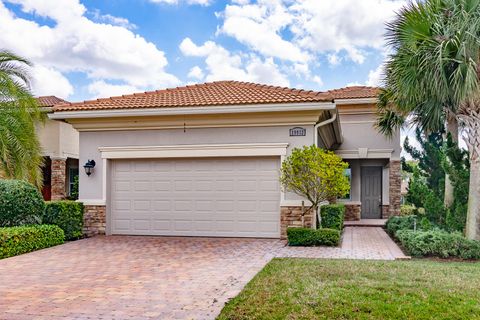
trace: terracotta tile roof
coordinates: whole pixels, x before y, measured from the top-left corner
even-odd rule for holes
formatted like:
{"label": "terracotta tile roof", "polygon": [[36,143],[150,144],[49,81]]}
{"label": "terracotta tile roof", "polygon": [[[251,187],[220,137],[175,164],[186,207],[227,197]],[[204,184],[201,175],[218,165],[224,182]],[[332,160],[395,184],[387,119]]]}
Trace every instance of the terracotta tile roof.
{"label": "terracotta tile roof", "polygon": [[339,89],[334,89],[327,92],[332,95],[334,99],[345,99],[368,98],[374,98],[378,96],[380,89],[376,87],[358,86],[352,86],[343,88]]}
{"label": "terracotta tile roof", "polygon": [[155,108],[170,107],[181,107],[231,105],[264,104],[296,103],[309,102],[321,102],[332,101],[332,96],[326,92],[320,92],[310,91],[235,81],[218,81],[207,83],[147,92],[81,102],[59,104],[54,107],[54,111],[70,111],[93,110],[120,109]]}
{"label": "terracotta tile roof", "polygon": [[57,104],[64,104],[69,102],[55,96],[41,96],[36,98],[39,105],[39,106],[44,107],[52,107]]}

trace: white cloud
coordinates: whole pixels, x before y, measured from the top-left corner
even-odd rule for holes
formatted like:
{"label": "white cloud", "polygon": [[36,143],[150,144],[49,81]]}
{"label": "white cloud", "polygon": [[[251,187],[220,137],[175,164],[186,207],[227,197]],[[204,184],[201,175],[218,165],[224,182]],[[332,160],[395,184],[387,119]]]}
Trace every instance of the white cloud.
{"label": "white cloud", "polygon": [[97,9],[91,11],[91,14],[95,20],[99,22],[103,22],[121,27],[132,30],[137,28],[137,26],[129,21],[128,19],[120,17],[118,17],[108,14],[101,14],[99,10]]}
{"label": "white cloud", "polygon": [[214,0],[150,0],[150,2],[155,3],[161,3],[165,4],[176,5],[180,3],[184,2],[190,5],[199,5],[206,6],[210,5],[213,1]]}
{"label": "white cloud", "polygon": [[369,71],[368,78],[366,82],[366,85],[369,86],[380,86],[382,85],[383,75],[383,69],[384,65],[382,64],[375,69]]}
{"label": "white cloud", "polygon": [[101,97],[105,97],[118,96],[133,93],[139,92],[142,90],[134,86],[128,85],[121,85],[108,83],[102,80],[97,80],[89,84],[87,88],[88,92],[95,98]]}
{"label": "white cloud", "polygon": [[279,69],[272,58],[262,59],[255,55],[247,55],[233,54],[221,46],[212,41],[208,41],[201,45],[197,45],[189,38],[185,38],[180,45],[180,49],[185,56],[192,56],[205,58],[206,69],[209,73],[205,76],[207,81],[223,80],[234,80],[256,82],[284,86],[288,86],[289,82],[287,78]]}
{"label": "white cloud", "polygon": [[327,59],[329,63],[330,64],[334,66],[339,64],[342,60],[342,59],[338,54],[334,53],[331,53],[327,55]]}
{"label": "white cloud", "polygon": [[224,14],[224,22],[220,30],[220,32],[230,35],[242,43],[257,51],[263,55],[269,57],[274,57],[290,61],[301,62],[306,62],[309,58],[308,54],[293,43],[282,38],[280,32],[293,22],[293,16],[288,12],[286,7],[279,1],[272,0],[268,1],[262,1],[258,4],[231,5],[227,5]]}
{"label": "white cloud", "polygon": [[34,67],[32,72],[33,80],[32,86],[34,87],[33,93],[37,96],[50,95],[54,95],[59,97],[65,99],[72,94],[74,90],[72,85],[66,77],[65,77],[57,70],[39,65]]}
{"label": "white cloud", "polygon": [[[33,0],[9,0],[9,2],[20,4],[22,11],[49,18],[55,21],[55,26],[40,25],[35,22],[18,17],[0,1],[0,47],[8,49],[28,58],[38,66],[64,74],[70,72],[78,72],[85,73],[92,81],[107,80],[114,80],[127,86],[145,89],[175,85],[179,83],[178,79],[164,70],[168,63],[164,53],[153,44],[124,27],[103,23],[96,23],[85,16],[86,8],[76,0],[64,0],[60,1],[52,0],[39,1]],[[39,84],[40,79],[35,83]]]}
{"label": "white cloud", "polygon": [[235,1],[233,5],[228,5],[221,16],[224,20],[219,31],[231,36],[265,56],[270,56],[294,62],[307,62],[313,55],[327,54],[330,64],[340,63],[340,53],[350,60],[360,64],[364,62],[367,49],[384,50],[384,25],[406,1],[374,0],[292,0],[288,1],[276,0],[259,0],[254,5],[246,1]]}
{"label": "white cloud", "polygon": [[324,83],[323,84],[323,80],[319,77],[321,76],[315,75],[312,79],[312,81],[316,83],[318,85],[316,86],[322,87]]}
{"label": "white cloud", "polygon": [[191,78],[199,79],[200,80],[204,78],[204,74],[202,69],[198,66],[195,66],[191,68],[188,74],[188,77]]}

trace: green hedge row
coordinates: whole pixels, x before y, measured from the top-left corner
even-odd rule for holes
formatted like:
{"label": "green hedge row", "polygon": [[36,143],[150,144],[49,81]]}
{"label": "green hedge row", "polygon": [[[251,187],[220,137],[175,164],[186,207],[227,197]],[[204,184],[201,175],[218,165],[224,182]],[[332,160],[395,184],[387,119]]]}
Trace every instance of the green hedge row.
{"label": "green hedge row", "polygon": [[345,206],[342,204],[332,204],[330,205],[326,205],[321,207],[320,211],[321,219],[321,224],[322,228],[326,228],[339,230],[343,229],[345,210]]}
{"label": "green hedge row", "polygon": [[45,209],[45,204],[43,198],[38,189],[29,183],[21,180],[6,180],[0,179],[0,227],[10,227],[28,224],[38,224]]}
{"label": "green hedge row", "polygon": [[66,201],[55,201],[47,202],[45,212],[42,220],[44,224],[50,224],[59,226],[64,231],[66,240],[74,240],[82,237],[84,205],[78,202],[65,200]]}
{"label": "green hedge row", "polygon": [[400,230],[413,230],[414,228],[415,220],[418,218],[414,215],[407,215],[405,216],[393,216],[388,219],[386,223],[386,228],[388,232],[391,236],[395,236],[396,232]]}
{"label": "green hedge row", "polygon": [[410,255],[418,257],[435,257],[448,258],[450,257],[466,259],[480,259],[480,241],[466,239],[461,233],[451,233],[440,230],[419,231],[407,230],[400,230],[396,232],[395,236]]}
{"label": "green hedge row", "polygon": [[57,226],[51,225],[34,225],[32,226],[6,227],[0,229],[0,259],[9,257],[49,247],[64,243],[64,233],[62,229]]}
{"label": "green hedge row", "polygon": [[320,245],[329,246],[335,246],[339,245],[341,232],[340,230],[324,228],[315,230],[310,228],[300,228],[292,227],[287,229],[287,233],[288,243],[291,246],[322,246]]}

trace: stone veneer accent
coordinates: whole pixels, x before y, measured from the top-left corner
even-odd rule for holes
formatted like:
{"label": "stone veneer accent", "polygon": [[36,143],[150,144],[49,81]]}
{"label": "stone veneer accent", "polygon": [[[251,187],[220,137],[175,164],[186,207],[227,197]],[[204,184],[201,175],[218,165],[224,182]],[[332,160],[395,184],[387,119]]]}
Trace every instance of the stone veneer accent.
{"label": "stone veneer accent", "polygon": [[389,178],[390,182],[389,189],[389,201],[390,203],[388,211],[382,211],[383,217],[384,219],[395,215],[400,215],[401,197],[401,162],[398,160],[390,160],[389,171]]}
{"label": "stone veneer accent", "polygon": [[389,217],[390,215],[390,206],[388,205],[382,205],[382,218]]}
{"label": "stone veneer accent", "polygon": [[347,221],[357,221],[361,219],[361,204],[359,203],[357,204],[345,204],[345,215],[344,220]]}
{"label": "stone veneer accent", "polygon": [[106,205],[84,205],[84,223],[83,232],[85,236],[89,237],[97,235],[105,234],[106,226]]}
{"label": "stone veneer accent", "polygon": [[[302,206],[285,206],[281,208],[281,226],[280,224],[281,232],[281,239],[287,239],[286,231],[288,227],[302,227]],[[304,216],[305,227],[312,227],[313,218],[312,209],[309,213],[308,211]]]}
{"label": "stone veneer accent", "polygon": [[52,158],[51,161],[51,200],[60,200],[65,199],[66,195],[65,196],[66,190],[66,159],[60,158]]}

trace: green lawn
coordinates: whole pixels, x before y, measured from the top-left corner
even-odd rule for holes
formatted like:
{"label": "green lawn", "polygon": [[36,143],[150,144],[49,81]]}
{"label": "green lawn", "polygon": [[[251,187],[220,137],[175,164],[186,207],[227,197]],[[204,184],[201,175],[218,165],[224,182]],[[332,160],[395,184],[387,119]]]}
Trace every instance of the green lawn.
{"label": "green lawn", "polygon": [[422,260],[385,262],[381,261],[327,260],[299,259],[273,259],[245,288],[240,294],[226,305],[218,319],[480,319],[480,263],[437,262]]}

